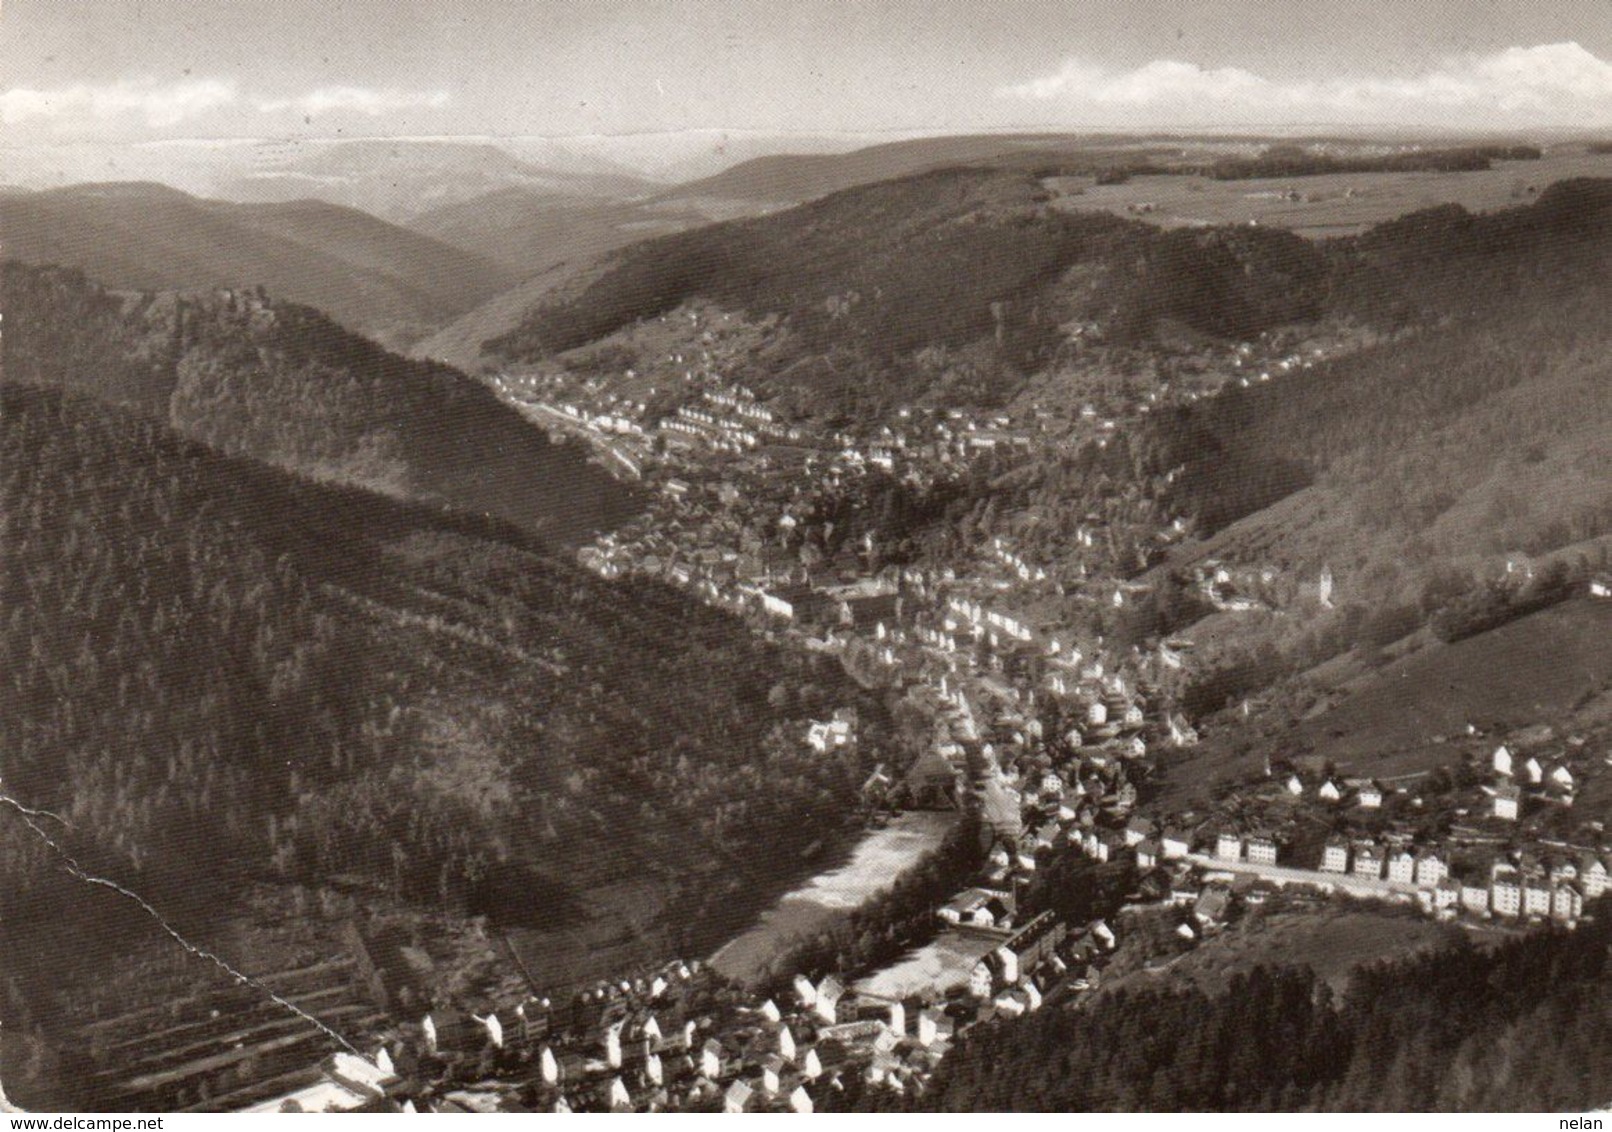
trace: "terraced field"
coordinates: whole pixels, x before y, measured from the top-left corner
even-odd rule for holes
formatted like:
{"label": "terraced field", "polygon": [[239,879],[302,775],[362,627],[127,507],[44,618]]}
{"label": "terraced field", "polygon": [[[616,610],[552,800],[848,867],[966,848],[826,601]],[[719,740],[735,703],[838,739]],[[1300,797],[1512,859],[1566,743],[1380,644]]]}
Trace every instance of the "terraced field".
{"label": "terraced field", "polygon": [[[91,1052],[93,1092],[119,1111],[231,1111],[319,1078],[318,1061],[341,1046],[328,1032],[256,987],[241,985],[209,988],[190,997],[92,1022],[79,1030],[80,1043]],[[389,1016],[369,999],[351,956],[344,956],[257,978],[259,984],[354,1044],[386,1024]]]}

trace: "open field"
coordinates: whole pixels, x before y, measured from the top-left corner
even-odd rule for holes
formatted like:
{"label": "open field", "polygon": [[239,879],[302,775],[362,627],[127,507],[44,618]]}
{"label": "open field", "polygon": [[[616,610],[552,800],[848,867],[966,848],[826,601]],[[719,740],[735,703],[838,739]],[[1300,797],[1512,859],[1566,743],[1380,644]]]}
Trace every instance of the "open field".
{"label": "open field", "polygon": [[1299,755],[1310,765],[1332,761],[1341,773],[1393,779],[1417,775],[1462,760],[1461,750],[1446,742],[1471,723],[1492,734],[1538,722],[1579,731],[1606,723],[1610,704],[1605,691],[1612,682],[1612,601],[1572,600],[1451,645],[1435,642],[1339,686],[1335,703],[1302,721],[1278,743],[1226,743],[1212,738],[1200,746],[1172,754],[1153,804],[1180,811],[1203,805],[1221,785],[1258,776],[1265,753]]}
{"label": "open field", "polygon": [[1612,176],[1612,155],[1549,154],[1537,161],[1499,161],[1488,171],[1453,173],[1354,173],[1285,178],[1220,181],[1196,175],[1138,176],[1120,185],[1097,185],[1086,177],[1054,178],[1048,183],[1059,193],[1058,208],[1104,211],[1169,227],[1256,223],[1289,229],[1310,238],[1350,235],[1413,211],[1453,202],[1479,213],[1527,203],[1548,185],[1567,178]]}
{"label": "open field", "polygon": [[903,870],[940,845],[956,818],[953,813],[913,812],[900,815],[886,826],[865,836],[846,863],[816,876],[780,899],[751,929],[725,945],[710,958],[714,967],[726,976],[740,981],[750,978],[794,938],[816,930],[864,902],[871,895],[889,886]]}
{"label": "open field", "polygon": [[860,980],[853,987],[858,993],[889,1000],[903,1000],[916,994],[939,998],[955,987],[967,987],[975,963],[1003,943],[1004,936],[984,932],[951,929],[942,931],[933,941],[904,955],[898,962]]}

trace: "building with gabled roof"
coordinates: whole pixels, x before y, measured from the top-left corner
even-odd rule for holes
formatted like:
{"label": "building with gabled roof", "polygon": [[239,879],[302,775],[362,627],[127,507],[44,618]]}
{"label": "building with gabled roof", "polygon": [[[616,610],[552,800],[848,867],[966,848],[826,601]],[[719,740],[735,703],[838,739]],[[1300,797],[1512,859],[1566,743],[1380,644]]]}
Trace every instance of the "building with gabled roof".
{"label": "building with gabled roof", "polygon": [[746,1111],[750,1103],[754,1090],[750,1084],[742,1079],[736,1079],[728,1086],[723,1096],[723,1113],[741,1113]]}

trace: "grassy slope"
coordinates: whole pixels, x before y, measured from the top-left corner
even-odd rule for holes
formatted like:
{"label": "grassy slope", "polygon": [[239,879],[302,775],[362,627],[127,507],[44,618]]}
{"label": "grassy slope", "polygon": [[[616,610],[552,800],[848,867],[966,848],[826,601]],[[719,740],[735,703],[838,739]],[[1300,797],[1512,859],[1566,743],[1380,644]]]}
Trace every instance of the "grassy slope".
{"label": "grassy slope", "polygon": [[482,303],[432,334],[413,344],[408,351],[411,356],[441,361],[471,374],[500,369],[507,362],[486,350],[485,343],[499,339],[515,331],[530,310],[544,302],[553,293],[578,285],[579,281],[597,277],[601,270],[597,263],[579,265],[561,261],[538,271],[518,284]]}
{"label": "grassy slope", "polygon": [[[1168,961],[1156,952],[1162,938],[1170,941],[1161,945],[1171,950],[1181,946],[1169,926],[1154,926],[1142,938],[1128,937],[1121,943],[1100,987],[1099,994],[1195,986],[1208,995],[1223,993],[1232,978],[1261,966],[1307,966],[1340,993],[1346,988],[1350,975],[1358,966],[1453,942],[1461,933],[1459,928],[1436,923],[1410,910],[1363,910],[1332,906],[1312,911],[1250,910],[1229,929]],[[1169,925],[1179,921],[1169,914],[1148,914],[1150,918]]]}
{"label": "grassy slope", "polygon": [[1612,681],[1612,602],[1582,600],[1565,603],[1455,644],[1431,646],[1344,687],[1344,701],[1304,723],[1299,733],[1314,744],[1314,756],[1333,760],[1346,772],[1394,775],[1449,761],[1449,752],[1432,745],[1434,737],[1454,735],[1471,722],[1500,731],[1540,721],[1561,722]]}

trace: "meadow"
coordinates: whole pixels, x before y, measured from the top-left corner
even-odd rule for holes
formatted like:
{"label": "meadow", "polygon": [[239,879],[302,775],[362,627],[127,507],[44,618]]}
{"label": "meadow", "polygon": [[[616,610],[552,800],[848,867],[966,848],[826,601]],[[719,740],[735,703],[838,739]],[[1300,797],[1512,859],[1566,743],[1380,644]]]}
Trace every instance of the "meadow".
{"label": "meadow", "polygon": [[1250,223],[1287,229],[1311,239],[1359,234],[1371,226],[1422,209],[1455,202],[1477,213],[1528,203],[1549,184],[1573,177],[1612,177],[1612,154],[1548,153],[1538,161],[1498,161],[1487,171],[1346,173],[1300,177],[1219,181],[1205,176],[1169,174],[1136,176],[1121,184],[1099,185],[1090,177],[1049,178],[1048,187],[1057,193],[1055,207],[1078,211],[1102,211],[1170,228]]}

